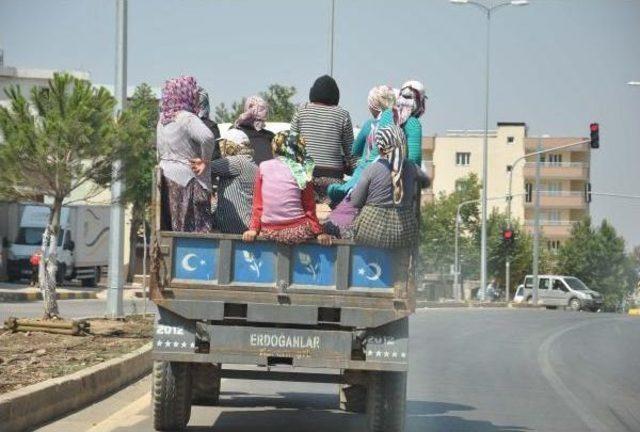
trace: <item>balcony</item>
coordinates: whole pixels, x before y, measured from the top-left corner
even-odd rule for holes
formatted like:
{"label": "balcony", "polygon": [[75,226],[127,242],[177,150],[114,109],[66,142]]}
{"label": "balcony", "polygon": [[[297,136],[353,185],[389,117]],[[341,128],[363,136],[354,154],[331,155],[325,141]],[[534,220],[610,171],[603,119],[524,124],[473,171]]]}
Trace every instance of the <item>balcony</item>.
{"label": "balcony", "polygon": [[[540,208],[556,208],[579,209],[587,209],[587,204],[585,200],[584,192],[578,191],[540,191]],[[535,190],[530,202],[525,201],[524,205],[526,209],[535,207]]]}
{"label": "balcony", "polygon": [[[587,140],[587,138],[581,137],[572,137],[554,138],[542,138],[542,148],[546,150],[578,142]],[[525,151],[528,153],[537,151],[539,140],[538,138],[525,138]],[[561,151],[574,152],[581,152],[590,151],[590,146],[588,142],[584,144],[578,145],[567,148]]]}
{"label": "balcony", "polygon": [[[543,238],[566,238],[570,237],[572,228],[576,221],[558,220],[540,220],[540,225]],[[534,220],[527,219],[525,222],[525,227],[529,233],[533,233],[534,224]]]}
{"label": "balcony", "polygon": [[[568,162],[554,163],[546,162],[540,164],[540,174],[541,178],[548,179],[582,180],[589,180],[589,164],[582,162]],[[535,178],[536,162],[526,162],[524,168],[524,178]]]}

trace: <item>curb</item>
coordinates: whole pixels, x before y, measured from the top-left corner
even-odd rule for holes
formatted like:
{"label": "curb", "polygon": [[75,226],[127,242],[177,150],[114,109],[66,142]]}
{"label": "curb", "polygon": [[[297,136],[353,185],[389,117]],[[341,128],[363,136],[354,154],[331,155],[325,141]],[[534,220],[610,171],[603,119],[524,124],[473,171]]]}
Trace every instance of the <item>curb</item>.
{"label": "curb", "polygon": [[487,308],[517,308],[528,309],[526,308],[536,309],[545,308],[545,305],[534,305],[523,303],[514,303],[496,302],[478,303],[456,302],[442,302],[416,301],[416,308],[428,309],[447,308],[474,308],[478,309]]}
{"label": "curb", "polygon": [[[36,301],[43,300],[42,293],[38,292],[14,292],[0,291],[0,302],[15,302]],[[97,293],[93,292],[57,292],[57,300],[93,299],[97,299]]]}
{"label": "curb", "polygon": [[16,390],[0,396],[0,422],[3,432],[15,432],[32,429],[36,426],[59,417],[71,411],[76,410],[100,399],[106,395],[144,376],[151,370],[152,364],[151,354],[152,344],[150,343],[126,355],[90,367],[69,375],[52,379]]}

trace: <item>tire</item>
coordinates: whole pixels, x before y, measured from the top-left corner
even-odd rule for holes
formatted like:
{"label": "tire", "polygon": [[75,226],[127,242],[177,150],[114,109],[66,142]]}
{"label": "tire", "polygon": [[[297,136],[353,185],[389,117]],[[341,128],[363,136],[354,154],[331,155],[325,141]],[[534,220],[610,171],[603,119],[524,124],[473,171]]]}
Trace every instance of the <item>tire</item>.
{"label": "tire", "polygon": [[155,361],[153,367],[153,381],[152,388],[153,410],[153,421],[155,430],[161,431],[184,430],[188,423],[191,412],[191,390],[192,386],[191,369],[191,363],[175,362]]}
{"label": "tire", "polygon": [[97,286],[97,282],[99,275],[99,268],[97,267],[95,268],[94,269],[94,277],[92,278],[85,279],[81,279],[81,286],[84,287],[90,287],[92,288]]}
{"label": "tire", "polygon": [[192,380],[193,384],[191,401],[193,405],[217,406],[219,403],[220,392],[221,384],[220,365],[207,363],[194,363],[192,366]]}
{"label": "tire", "polygon": [[66,279],[66,264],[62,263],[59,263],[57,268],[56,277],[56,285],[61,287]]}
{"label": "tire", "polygon": [[579,299],[574,297],[570,299],[568,305],[569,309],[575,311],[579,311],[582,309],[582,305],[580,300]]}
{"label": "tire", "polygon": [[404,428],[406,407],[406,372],[373,372],[370,376],[367,391],[367,432],[403,432]]}
{"label": "tire", "polygon": [[340,385],[339,389],[340,405],[340,409],[347,412],[360,413],[366,413],[367,401],[367,388],[365,385],[355,384],[353,385]]}

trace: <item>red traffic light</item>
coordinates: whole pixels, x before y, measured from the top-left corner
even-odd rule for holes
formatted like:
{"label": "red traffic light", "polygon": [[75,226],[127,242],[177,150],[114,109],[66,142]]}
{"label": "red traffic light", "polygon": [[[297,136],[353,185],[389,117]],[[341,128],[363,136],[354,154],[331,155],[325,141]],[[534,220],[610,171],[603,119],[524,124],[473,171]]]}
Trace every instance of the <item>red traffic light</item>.
{"label": "red traffic light", "polygon": [[509,240],[509,239],[513,238],[513,231],[508,229],[503,231],[503,237],[505,240]]}
{"label": "red traffic light", "polygon": [[598,132],[599,130],[599,124],[597,123],[591,123],[590,126],[590,131],[593,132]]}

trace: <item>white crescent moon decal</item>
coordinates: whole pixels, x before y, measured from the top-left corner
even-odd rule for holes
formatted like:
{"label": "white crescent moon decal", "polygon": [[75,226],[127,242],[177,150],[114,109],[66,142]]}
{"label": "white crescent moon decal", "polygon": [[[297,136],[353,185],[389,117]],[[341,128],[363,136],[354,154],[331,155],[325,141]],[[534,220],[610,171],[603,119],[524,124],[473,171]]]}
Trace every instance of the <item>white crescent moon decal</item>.
{"label": "white crescent moon decal", "polygon": [[375,263],[368,263],[367,265],[370,270],[372,270],[373,275],[369,276],[369,275],[365,276],[368,280],[372,281],[376,281],[380,278],[382,274],[382,270],[380,265],[374,262]]}
{"label": "white crescent moon decal", "polygon": [[197,267],[190,265],[189,260],[192,258],[197,258],[196,254],[190,253],[186,255],[185,255],[181,262],[183,269],[189,272],[195,271]]}

